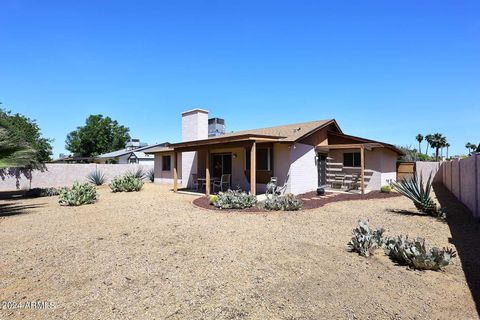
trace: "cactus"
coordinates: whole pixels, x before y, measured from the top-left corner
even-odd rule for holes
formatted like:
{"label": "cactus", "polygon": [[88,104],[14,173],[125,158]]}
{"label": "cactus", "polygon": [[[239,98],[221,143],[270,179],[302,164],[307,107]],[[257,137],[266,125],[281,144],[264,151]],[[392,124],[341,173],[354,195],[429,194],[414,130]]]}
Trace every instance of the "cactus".
{"label": "cactus", "polygon": [[290,211],[297,211],[301,209],[302,203],[294,194],[290,193],[284,195],[277,195],[273,194],[272,197],[266,199],[264,206],[265,209],[279,211],[277,210]]}
{"label": "cactus", "polygon": [[412,200],[416,208],[421,212],[425,214],[437,217],[443,217],[444,211],[440,210],[436,204],[433,200],[430,195],[432,185],[431,180],[432,176],[430,175],[425,185],[422,177],[418,178],[415,174],[412,179],[404,179],[399,182],[393,183],[393,188],[403,195],[407,197]]}
{"label": "cactus", "polygon": [[380,247],[384,244],[384,240],[383,235],[384,231],[383,227],[377,230],[370,229],[368,222],[368,220],[359,220],[357,227],[353,231],[353,236],[351,240],[348,244],[351,248],[352,251],[358,252],[361,256],[368,257],[372,255],[376,249]]}
{"label": "cactus", "polygon": [[140,191],[142,188],[144,183],[141,179],[136,177],[133,175],[128,174],[124,176],[119,176],[114,178],[109,185],[113,193],[114,192],[125,192]]}
{"label": "cactus", "polygon": [[97,198],[97,194],[96,189],[93,185],[88,183],[80,184],[76,181],[72,187],[73,188],[62,188],[59,195],[59,201],[60,205],[69,206],[77,206],[85,204],[90,204],[96,202]]}
{"label": "cactus", "polygon": [[406,236],[400,236],[393,238],[389,238],[385,244],[385,252],[391,259],[396,261],[401,264],[405,264],[415,269],[424,270],[439,270],[450,263],[451,258],[456,257],[456,252],[450,248],[445,248],[441,249],[434,247],[428,250],[425,244],[425,240],[422,238],[418,238],[411,240]]}
{"label": "cactus", "polygon": [[213,203],[214,206],[221,209],[243,209],[247,208],[252,207],[256,204],[257,200],[255,195],[248,194],[240,190],[229,190],[225,192],[220,192],[217,196],[216,200]]}

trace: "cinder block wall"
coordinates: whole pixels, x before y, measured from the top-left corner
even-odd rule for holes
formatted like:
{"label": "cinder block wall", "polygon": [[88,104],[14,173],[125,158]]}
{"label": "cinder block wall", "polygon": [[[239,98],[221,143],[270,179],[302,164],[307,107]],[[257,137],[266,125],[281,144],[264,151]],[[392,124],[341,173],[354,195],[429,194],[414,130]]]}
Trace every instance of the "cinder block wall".
{"label": "cinder block wall", "polygon": [[464,159],[457,159],[450,161],[443,162],[440,166],[439,172],[441,173],[443,183],[455,196],[460,201],[471,211],[475,218],[480,219],[480,153],[476,153],[469,157]]}
{"label": "cinder block wall", "polygon": [[20,170],[15,168],[0,170],[0,191],[4,191],[27,190],[31,188],[59,187],[70,186],[76,181],[81,182],[87,182],[87,176],[96,169],[104,173],[108,183],[116,176],[122,175],[128,172],[136,171],[138,168],[142,168],[145,172],[152,169],[152,165],[120,164],[98,164],[92,163],[90,164],[46,164],[44,169],[40,170]]}

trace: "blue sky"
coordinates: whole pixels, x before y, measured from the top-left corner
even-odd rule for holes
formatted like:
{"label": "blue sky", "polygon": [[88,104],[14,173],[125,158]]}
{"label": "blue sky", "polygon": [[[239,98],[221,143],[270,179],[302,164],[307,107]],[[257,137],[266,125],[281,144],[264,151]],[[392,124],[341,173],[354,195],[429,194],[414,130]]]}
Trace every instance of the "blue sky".
{"label": "blue sky", "polygon": [[5,107],[37,120],[46,137],[54,138],[54,157],[64,150],[66,134],[82,124],[89,114],[108,115],[131,129],[131,135],[150,143],[180,140],[181,111],[197,107],[209,109],[211,116],[225,117],[228,131],[321,119],[336,118],[345,133],[397,144],[416,146],[415,134],[440,132],[446,135],[451,145],[451,154],[465,153],[465,142],[480,143],[480,1],[163,1],[38,1],[4,0],[0,2],[0,100]]}

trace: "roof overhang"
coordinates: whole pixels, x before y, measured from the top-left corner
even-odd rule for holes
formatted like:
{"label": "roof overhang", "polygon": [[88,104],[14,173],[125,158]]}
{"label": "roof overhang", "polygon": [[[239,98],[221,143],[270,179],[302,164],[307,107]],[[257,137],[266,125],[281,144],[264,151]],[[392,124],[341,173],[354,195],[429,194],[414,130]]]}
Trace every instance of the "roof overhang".
{"label": "roof overhang", "polygon": [[208,139],[188,141],[174,144],[169,146],[176,151],[193,151],[201,149],[206,149],[214,147],[227,147],[242,146],[251,145],[251,143],[256,142],[262,143],[263,142],[277,142],[284,137],[278,136],[267,135],[251,134],[243,134],[245,135],[223,136]]}
{"label": "roof overhang", "polygon": [[[401,150],[393,145],[378,141],[366,139],[364,138],[348,135],[341,133],[340,133],[329,131],[328,134],[335,135],[340,137],[349,138],[347,139],[353,140],[358,143],[349,144],[345,144],[327,145],[324,147],[334,147],[337,149],[342,149],[340,148],[347,149],[340,146],[364,145],[364,147],[368,146],[370,148],[386,148],[391,150],[395,152],[400,155],[405,155],[405,153]],[[316,148],[320,148],[324,146],[319,146]]]}

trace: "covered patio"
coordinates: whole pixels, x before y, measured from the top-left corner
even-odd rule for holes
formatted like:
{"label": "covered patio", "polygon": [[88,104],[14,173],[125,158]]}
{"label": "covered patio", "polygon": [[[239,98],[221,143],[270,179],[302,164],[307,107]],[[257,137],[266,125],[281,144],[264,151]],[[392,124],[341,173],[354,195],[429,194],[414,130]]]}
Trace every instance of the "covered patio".
{"label": "covered patio", "polygon": [[183,158],[190,157],[194,159],[192,168],[190,170],[183,168],[182,173],[182,184],[187,187],[187,191],[203,192],[207,195],[229,188],[235,189],[239,188],[254,195],[259,194],[259,185],[266,185],[273,176],[273,143],[278,142],[279,136],[259,135],[248,134],[240,136],[224,136],[213,139],[191,141],[170,145],[173,150],[173,189],[175,193],[179,191],[178,157],[181,152]]}

